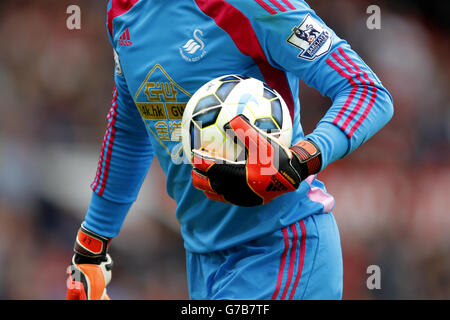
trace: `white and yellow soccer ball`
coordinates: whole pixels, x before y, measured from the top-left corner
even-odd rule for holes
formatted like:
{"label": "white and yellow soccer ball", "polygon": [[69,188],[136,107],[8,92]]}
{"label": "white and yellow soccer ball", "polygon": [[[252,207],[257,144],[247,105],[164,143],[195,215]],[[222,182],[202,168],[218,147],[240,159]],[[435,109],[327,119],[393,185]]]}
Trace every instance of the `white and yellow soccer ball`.
{"label": "white and yellow soccer ball", "polygon": [[183,150],[186,157],[191,161],[193,149],[207,150],[216,157],[239,163],[245,160],[245,147],[224,130],[225,125],[236,116],[240,114],[244,115],[252,124],[266,132],[271,136],[277,138],[285,147],[290,147],[292,138],[292,120],[287,106],[280,94],[258,79],[236,75],[226,75],[213,79],[205,84],[195,92],[188,102],[184,111],[182,121],[182,136]]}

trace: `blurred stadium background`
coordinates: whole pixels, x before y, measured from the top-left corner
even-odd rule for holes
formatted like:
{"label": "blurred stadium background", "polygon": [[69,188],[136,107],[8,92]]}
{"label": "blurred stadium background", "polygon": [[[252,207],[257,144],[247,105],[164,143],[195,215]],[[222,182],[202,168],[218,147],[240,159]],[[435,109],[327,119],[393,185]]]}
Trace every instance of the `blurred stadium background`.
{"label": "blurred stadium background", "polygon": [[[329,166],[319,177],[336,199],[335,215],[340,227],[344,259],[344,299],[450,299],[450,162],[450,64],[449,1],[309,0],[310,4],[336,33],[346,39],[376,72],[393,95],[395,104],[395,117],[381,132],[350,156]],[[70,261],[75,233],[86,211],[90,197],[89,185],[94,176],[113,85],[113,60],[105,29],[105,1],[49,0],[1,0],[0,5],[0,177],[0,299],[65,299],[65,271]],[[137,202],[131,210],[120,234],[113,242],[111,252],[116,264],[109,292],[113,299],[188,299],[183,245],[174,214],[175,206],[165,193],[165,178],[155,160]],[[301,93],[303,125],[308,134],[330,105],[329,99],[303,84]],[[72,4],[80,5],[82,13],[82,29],[71,31],[66,28],[66,8]],[[371,3],[381,7],[381,30],[368,30],[366,9]],[[381,290],[367,290],[367,267],[374,264],[381,267]]]}

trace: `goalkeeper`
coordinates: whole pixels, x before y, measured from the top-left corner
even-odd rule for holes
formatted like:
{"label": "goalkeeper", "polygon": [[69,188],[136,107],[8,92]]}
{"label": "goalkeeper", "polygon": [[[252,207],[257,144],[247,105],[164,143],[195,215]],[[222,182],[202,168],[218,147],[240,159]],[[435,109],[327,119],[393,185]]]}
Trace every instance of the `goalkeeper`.
{"label": "goalkeeper", "polygon": [[[108,299],[106,288],[114,265],[107,251],[112,239],[119,233],[127,213],[135,200],[152,160],[156,156],[167,178],[167,192],[177,203],[177,214],[186,251],[188,284],[190,299],[340,299],[342,295],[343,270],[339,231],[333,216],[334,200],[316,176],[329,164],[348,155],[371,137],[389,121],[393,114],[393,99],[375,74],[352,49],[348,43],[337,36],[303,0],[199,0],[187,1],[165,0],[110,0],[107,9],[107,32],[114,50],[115,62],[115,87],[96,175],[92,185],[92,199],[77,236],[67,292],[67,299]],[[225,74],[238,74],[260,79],[279,92],[287,103],[293,123],[293,146],[284,148],[254,127],[242,116],[235,117],[229,124],[249,150],[249,158],[259,147],[269,151],[270,163],[276,163],[270,176],[259,174],[267,163],[259,160],[245,165],[221,163],[206,151],[194,151],[194,167],[180,160],[180,135],[181,111],[192,94],[207,81]],[[299,78],[332,99],[332,104],[313,132],[305,136],[301,124],[299,93]],[[247,139],[237,133],[246,131]]]}

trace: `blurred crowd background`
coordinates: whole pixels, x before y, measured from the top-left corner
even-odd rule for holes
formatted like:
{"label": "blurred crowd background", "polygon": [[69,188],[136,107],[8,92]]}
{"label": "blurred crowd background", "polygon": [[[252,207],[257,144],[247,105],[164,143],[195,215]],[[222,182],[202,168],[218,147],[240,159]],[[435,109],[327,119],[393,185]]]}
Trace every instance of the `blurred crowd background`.
{"label": "blurred crowd background", "polygon": [[[393,120],[373,138],[348,157],[329,166],[319,177],[336,199],[335,216],[340,227],[344,261],[344,299],[450,299],[450,147],[450,54],[449,1],[309,0],[310,4],[336,33],[347,40],[377,74],[394,97],[395,113]],[[90,197],[90,183],[94,177],[113,86],[113,59],[105,28],[106,1],[48,0],[1,0],[0,6],[0,299],[64,299],[66,272],[72,253],[74,237],[87,208]],[[115,265],[109,292],[113,299],[187,299],[185,255],[177,221],[174,216],[175,204],[165,193],[165,180],[158,163],[154,161],[137,202],[130,211],[121,233],[113,242],[111,250]],[[316,91],[301,84],[302,120],[306,133],[310,133],[331,102]],[[81,30],[67,30],[66,25],[66,7],[75,3],[81,7]],[[377,4],[381,10],[381,30],[369,30],[366,26],[368,5]],[[369,265],[378,265],[381,270],[381,290],[369,290],[366,285]]]}

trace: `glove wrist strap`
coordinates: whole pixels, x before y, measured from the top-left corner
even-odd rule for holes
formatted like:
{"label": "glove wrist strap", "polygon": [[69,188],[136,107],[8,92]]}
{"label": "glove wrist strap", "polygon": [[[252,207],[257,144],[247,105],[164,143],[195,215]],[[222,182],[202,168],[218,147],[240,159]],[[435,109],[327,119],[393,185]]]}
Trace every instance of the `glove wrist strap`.
{"label": "glove wrist strap", "polygon": [[74,247],[75,254],[76,253],[86,257],[93,258],[98,258],[105,257],[110,244],[111,238],[107,238],[99,235],[81,226],[78,231]]}
{"label": "glove wrist strap", "polygon": [[306,140],[302,140],[290,148],[294,155],[299,160],[300,168],[299,173],[300,171],[301,180],[305,179],[309,176],[317,173],[320,171],[322,164],[321,157],[321,153],[319,149],[312,141]]}

